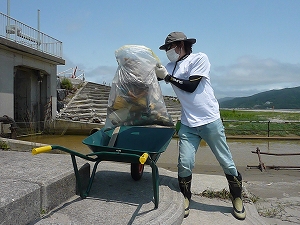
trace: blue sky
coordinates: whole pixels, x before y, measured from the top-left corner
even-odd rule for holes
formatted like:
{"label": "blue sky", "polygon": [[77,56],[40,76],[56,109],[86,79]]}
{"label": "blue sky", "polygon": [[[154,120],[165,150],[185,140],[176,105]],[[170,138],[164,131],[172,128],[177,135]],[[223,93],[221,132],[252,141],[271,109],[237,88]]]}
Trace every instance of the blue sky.
{"label": "blue sky", "polygon": [[[173,0],[149,1],[128,0],[124,1],[102,0],[10,0],[10,16],[32,27],[37,28],[37,11],[40,10],[40,28],[42,32],[63,42],[63,57],[66,61],[66,65],[57,67],[59,72],[67,70],[76,66],[84,71],[86,80],[99,83],[111,83],[117,68],[114,52],[123,45],[131,44],[142,45],[150,47],[165,65],[168,61],[164,52],[158,49],[170,32],[175,31],[182,31],[189,37],[198,39],[193,48],[193,52],[203,52],[208,55],[211,65],[211,80],[217,98],[248,96],[267,90],[300,86],[300,0],[193,0],[177,1]],[[162,90],[164,95],[174,95],[171,86],[161,83]],[[7,14],[7,0],[0,0],[0,11]]]}

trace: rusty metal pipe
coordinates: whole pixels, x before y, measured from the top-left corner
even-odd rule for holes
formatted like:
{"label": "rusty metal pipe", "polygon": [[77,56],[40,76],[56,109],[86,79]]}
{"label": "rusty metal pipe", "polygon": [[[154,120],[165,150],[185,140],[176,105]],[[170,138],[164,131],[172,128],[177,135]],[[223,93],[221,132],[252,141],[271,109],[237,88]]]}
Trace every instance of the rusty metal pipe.
{"label": "rusty metal pipe", "polygon": [[0,117],[0,122],[1,122],[5,124],[10,124],[11,136],[11,138],[15,139],[17,136],[17,135],[16,131],[18,127],[17,126],[16,121],[15,123],[14,119],[11,118],[6,115],[2,116],[4,117]]}
{"label": "rusty metal pipe", "polygon": [[13,128],[17,128],[17,126],[14,120],[6,115],[2,116],[4,117],[0,117],[0,122],[3,122],[5,124],[11,124],[12,129]]}
{"label": "rusty metal pipe", "polygon": [[258,155],[259,163],[259,165],[257,166],[253,166],[247,165],[247,168],[257,168],[261,170],[262,171],[267,169],[265,168],[272,169],[278,169],[276,170],[283,169],[300,169],[300,166],[274,166],[276,165],[270,166],[265,166],[261,159],[261,154],[277,156],[289,156],[300,155],[300,153],[273,153],[261,152],[259,148],[257,147],[256,151],[252,151],[250,152],[254,153]]}
{"label": "rusty metal pipe", "polygon": [[[300,153],[271,153],[263,152],[259,152],[259,154],[271,155],[276,156],[287,156],[300,155]],[[258,154],[257,151],[250,151],[253,153]]]}

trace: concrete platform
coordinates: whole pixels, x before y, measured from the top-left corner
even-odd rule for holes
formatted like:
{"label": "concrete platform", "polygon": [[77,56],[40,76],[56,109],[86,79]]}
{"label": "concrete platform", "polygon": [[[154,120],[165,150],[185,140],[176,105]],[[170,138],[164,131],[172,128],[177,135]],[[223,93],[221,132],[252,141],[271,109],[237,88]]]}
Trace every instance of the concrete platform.
{"label": "concrete platform", "polygon": [[[0,211],[0,224],[29,224],[33,225],[56,224],[76,224],[81,225],[90,224],[266,224],[258,214],[255,207],[252,203],[246,203],[247,217],[245,221],[238,221],[231,214],[232,207],[230,201],[206,198],[195,195],[207,189],[220,191],[228,186],[225,177],[216,175],[194,174],[193,179],[191,208],[190,217],[183,219],[184,208],[183,203],[183,197],[179,191],[177,180],[177,173],[159,168],[160,178],[160,200],[158,209],[154,209],[151,170],[150,166],[146,166],[142,179],[136,182],[130,177],[130,164],[111,162],[100,162],[89,197],[84,200],[76,195],[75,180],[70,156],[58,154],[42,154],[34,156],[27,152],[0,151],[0,188],[1,192]],[[80,165],[83,166],[82,176],[89,176],[90,169],[85,160],[78,160]]]}
{"label": "concrete platform", "polygon": [[[0,151],[0,188],[1,192],[0,207],[0,224],[28,224],[29,222],[40,218],[40,214],[48,212],[76,194],[76,182],[70,155],[52,154],[44,154],[33,156],[30,152]],[[78,159],[79,169],[81,166],[81,176],[89,177],[90,168],[86,161]]]}

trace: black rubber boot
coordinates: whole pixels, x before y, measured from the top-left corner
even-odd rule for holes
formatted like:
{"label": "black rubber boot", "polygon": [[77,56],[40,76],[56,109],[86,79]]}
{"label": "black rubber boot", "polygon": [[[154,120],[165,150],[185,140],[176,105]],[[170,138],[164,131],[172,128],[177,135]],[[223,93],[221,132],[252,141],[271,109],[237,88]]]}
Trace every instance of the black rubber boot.
{"label": "black rubber boot", "polygon": [[233,211],[234,216],[238,219],[240,220],[244,220],[246,216],[245,207],[244,209],[242,198],[242,177],[240,173],[238,171],[238,176],[234,176],[226,174],[225,174],[228,181],[229,187],[230,192],[232,197]]}
{"label": "black rubber boot", "polygon": [[184,205],[185,203],[185,213],[184,217],[186,218],[189,214],[189,204],[191,197],[191,185],[192,175],[191,175],[187,177],[178,177],[179,185],[181,191],[185,198]]}

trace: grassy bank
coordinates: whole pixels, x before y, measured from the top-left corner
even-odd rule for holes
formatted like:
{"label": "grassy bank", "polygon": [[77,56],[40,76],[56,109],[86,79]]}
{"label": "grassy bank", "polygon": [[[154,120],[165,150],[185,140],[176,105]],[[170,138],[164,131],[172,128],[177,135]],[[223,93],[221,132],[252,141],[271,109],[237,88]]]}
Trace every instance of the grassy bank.
{"label": "grassy bank", "polygon": [[279,136],[283,137],[290,136],[300,136],[300,113],[292,112],[279,112],[271,110],[269,111],[255,111],[233,110],[221,110],[221,117],[225,126],[227,135],[250,135],[265,136],[274,137]]}

